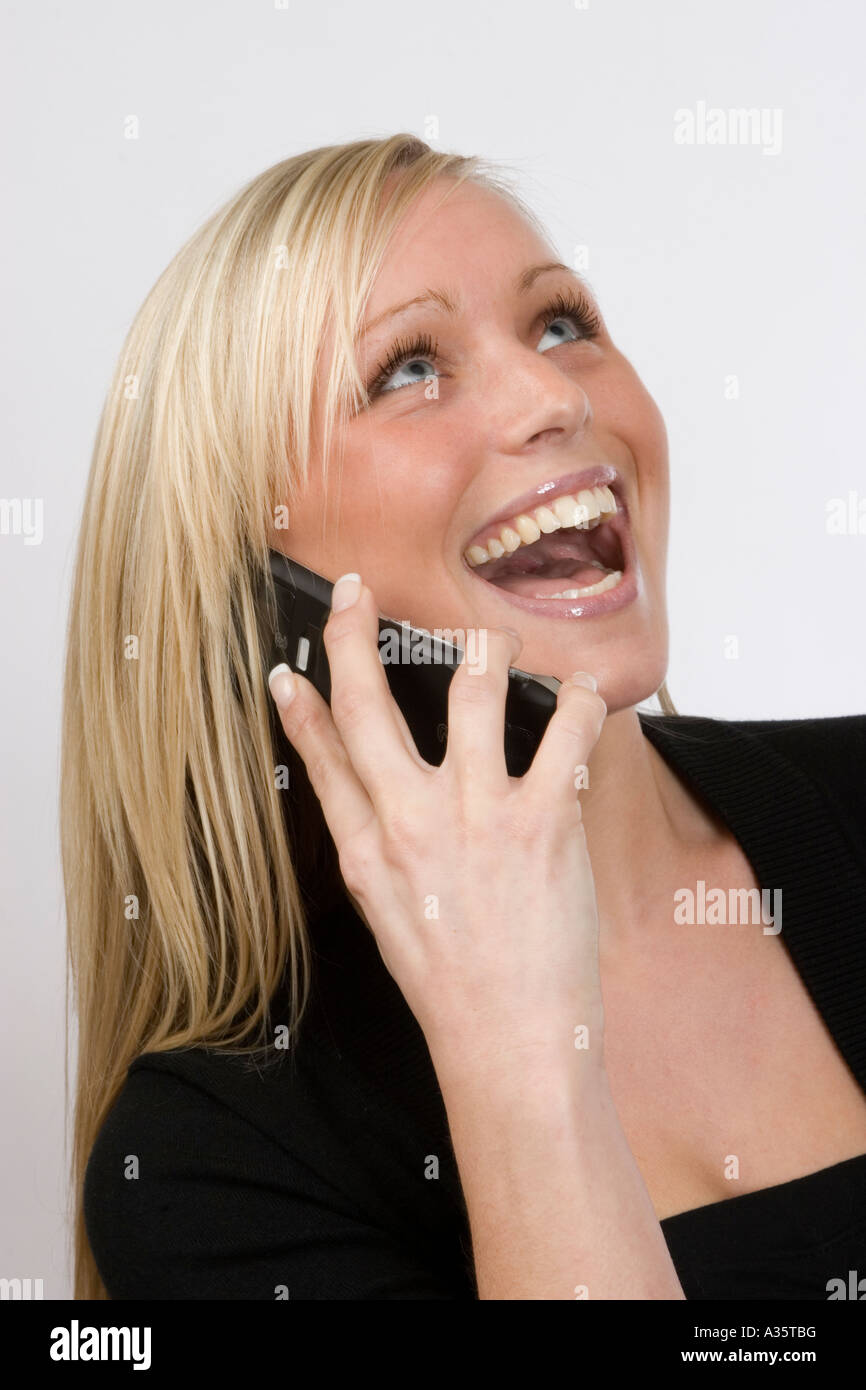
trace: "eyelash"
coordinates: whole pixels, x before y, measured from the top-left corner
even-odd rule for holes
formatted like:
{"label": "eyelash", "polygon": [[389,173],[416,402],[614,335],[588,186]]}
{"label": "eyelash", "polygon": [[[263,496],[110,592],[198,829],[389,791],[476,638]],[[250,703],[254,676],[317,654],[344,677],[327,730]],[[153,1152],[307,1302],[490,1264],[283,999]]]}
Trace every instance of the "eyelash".
{"label": "eyelash", "polygon": [[[397,339],[383,362],[379,364],[376,374],[367,389],[369,398],[377,396],[391,375],[408,362],[418,357],[435,363],[439,356],[439,345],[427,333],[410,340]],[[583,333],[585,339],[590,340],[597,336],[601,329],[601,317],[586,298],[568,292],[560,292],[547,305],[540,316],[545,332],[550,324],[560,317],[572,318]]]}

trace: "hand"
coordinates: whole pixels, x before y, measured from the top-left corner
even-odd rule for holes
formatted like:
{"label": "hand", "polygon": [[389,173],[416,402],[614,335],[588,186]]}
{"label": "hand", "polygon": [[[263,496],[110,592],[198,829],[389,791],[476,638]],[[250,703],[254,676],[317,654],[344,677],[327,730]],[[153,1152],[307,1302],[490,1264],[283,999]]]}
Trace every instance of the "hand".
{"label": "hand", "polygon": [[504,713],[508,671],[520,648],[519,640],[500,628],[488,630],[486,673],[472,672],[464,660],[449,687],[447,754],[438,768],[423,761],[390,690],[377,648],[378,614],[371,590],[349,577],[335,586],[332,612],[323,632],[332,678],[331,709],[308,680],[281,667],[271,683],[286,735],[301,756],[335,842],[344,883],[376,939],[382,957],[424,1032],[432,1055],[468,1064],[517,1055],[574,1061],[574,1030],[587,1025],[591,1051],[600,1062],[602,1018],[595,891],[574,780],[575,767],[587,764],[607,712],[602,698],[585,685],[563,682],[554,712],[528,772],[520,779],[508,776],[504,753]]}

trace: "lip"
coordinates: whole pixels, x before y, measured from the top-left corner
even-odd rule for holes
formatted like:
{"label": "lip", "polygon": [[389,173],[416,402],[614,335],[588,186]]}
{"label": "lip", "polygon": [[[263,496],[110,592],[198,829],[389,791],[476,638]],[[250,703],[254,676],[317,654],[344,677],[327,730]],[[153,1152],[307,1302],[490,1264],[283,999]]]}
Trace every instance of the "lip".
{"label": "lip", "polygon": [[581,471],[568,474],[541,484],[513,499],[489,519],[484,524],[463,546],[463,552],[473,544],[483,544],[490,536],[498,534],[498,529],[506,522],[541,505],[547,505],[558,497],[596,486],[610,486],[619,504],[622,492],[620,479],[615,468],[608,464],[599,464]]}
{"label": "lip", "polygon": [[[640,586],[640,571],[621,479],[612,465],[598,465],[586,470],[562,476],[526,493],[510,502],[498,513],[464,546],[461,558],[466,573],[477,583],[484,585],[488,594],[499,598],[505,606],[538,616],[564,619],[603,616],[624,608],[637,598]],[[484,580],[465,559],[465,550],[480,537],[496,533],[496,528],[521,512],[545,504],[547,500],[585,488],[608,485],[617,500],[617,513],[604,524],[614,530],[619,538],[623,554],[623,576],[616,588],[584,599],[536,599],[519,596]]]}

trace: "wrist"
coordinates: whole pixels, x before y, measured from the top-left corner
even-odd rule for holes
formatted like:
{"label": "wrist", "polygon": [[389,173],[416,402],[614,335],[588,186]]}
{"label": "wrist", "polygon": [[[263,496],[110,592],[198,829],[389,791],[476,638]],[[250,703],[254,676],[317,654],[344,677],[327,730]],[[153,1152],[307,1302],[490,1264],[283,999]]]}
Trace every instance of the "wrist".
{"label": "wrist", "polygon": [[555,1167],[569,1172],[577,1165],[588,1181],[596,1182],[629,1153],[605,1070],[594,1065],[567,1073],[557,1069],[501,1073],[450,1073],[441,1085],[452,1144],[466,1194],[478,1195],[478,1182],[489,1196],[494,1188],[493,1167],[505,1185],[521,1186],[521,1173],[528,1181],[544,1171],[550,1174]]}
{"label": "wrist", "polygon": [[487,1112],[507,1114],[512,1107],[518,1106],[522,1113],[546,1113],[562,1104],[584,1106],[592,1102],[607,1102],[611,1096],[605,1067],[600,1029],[597,1037],[583,1032],[551,1040],[515,1043],[500,1039],[469,1043],[465,1038],[455,1043],[428,1042],[431,1058],[446,1105],[482,1106]]}

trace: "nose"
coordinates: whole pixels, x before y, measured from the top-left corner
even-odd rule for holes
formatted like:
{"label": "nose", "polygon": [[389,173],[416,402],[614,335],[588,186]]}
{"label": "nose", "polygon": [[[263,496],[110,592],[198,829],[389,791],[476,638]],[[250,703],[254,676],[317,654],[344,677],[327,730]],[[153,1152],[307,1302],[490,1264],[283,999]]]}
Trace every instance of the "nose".
{"label": "nose", "polygon": [[514,454],[543,445],[553,446],[558,443],[578,443],[591,429],[593,418],[591,403],[585,390],[575,376],[545,358],[545,354],[524,348],[518,350],[504,369],[501,361],[497,372],[498,426],[496,443],[500,452]]}

